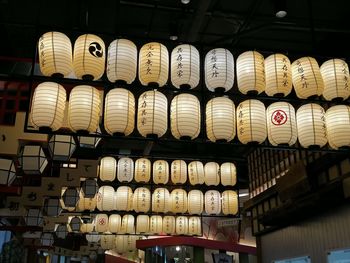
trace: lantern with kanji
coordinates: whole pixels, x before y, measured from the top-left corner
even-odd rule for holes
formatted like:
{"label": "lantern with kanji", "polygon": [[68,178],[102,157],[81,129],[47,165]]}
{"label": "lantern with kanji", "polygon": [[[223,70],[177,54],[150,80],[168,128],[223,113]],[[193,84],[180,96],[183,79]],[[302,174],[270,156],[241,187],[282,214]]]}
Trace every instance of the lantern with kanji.
{"label": "lantern with kanji", "polygon": [[203,210],[204,201],[204,197],[203,193],[199,190],[192,190],[188,192],[188,213],[191,214],[198,214],[198,215],[202,214]]}
{"label": "lantern with kanji", "polygon": [[109,219],[107,214],[97,214],[94,221],[95,223],[95,230],[96,232],[103,233],[108,231],[109,223]]}
{"label": "lantern with kanji", "polygon": [[346,105],[337,105],[331,107],[327,110],[325,115],[326,121],[327,135],[329,144],[332,148],[337,149],[341,147],[350,147],[350,107]]}
{"label": "lantern with kanji", "polygon": [[156,160],[153,164],[153,182],[156,184],[167,184],[169,180],[169,165],[167,161],[163,160]]}
{"label": "lantern with kanji", "polygon": [[187,193],[185,190],[181,189],[174,189],[171,193],[170,197],[171,201],[171,212],[176,213],[186,213],[187,211],[188,200],[187,197]]}
{"label": "lantern with kanji", "polygon": [[170,199],[170,195],[168,189],[164,188],[156,188],[153,193],[152,196],[152,212],[160,213],[158,212],[164,213],[168,212],[171,208],[170,206],[171,204]]}
{"label": "lantern with kanji", "polygon": [[216,214],[216,215],[221,213],[221,196],[219,191],[215,190],[210,190],[205,193],[205,212],[210,215],[211,214]]}
{"label": "lantern with kanji", "polygon": [[134,162],[131,158],[125,157],[123,157],[118,160],[117,177],[118,181],[121,182],[130,182],[133,180],[134,170]]}
{"label": "lantern with kanji", "polygon": [[104,157],[100,160],[99,169],[99,176],[102,182],[103,181],[114,181],[116,177],[117,163],[116,159],[112,157]]}
{"label": "lantern with kanji", "polygon": [[114,196],[115,192],[113,187],[111,186],[101,186],[98,191],[97,196],[97,201],[96,205],[98,210],[101,211],[110,211],[114,210],[115,204],[114,200]]}
{"label": "lantern with kanji", "polygon": [[151,217],[150,215],[149,228],[149,233],[152,234],[161,234],[162,232],[163,224],[163,220],[161,216],[159,215],[152,215]]}
{"label": "lantern with kanji", "polygon": [[187,235],[188,233],[188,218],[184,216],[180,216],[176,217],[176,234],[179,235]]}
{"label": "lantern with kanji", "polygon": [[134,234],[135,232],[135,219],[133,215],[127,214],[122,217],[122,221],[120,231],[121,234]]}
{"label": "lantern with kanji", "polygon": [[164,216],[163,219],[163,231],[165,234],[174,235],[176,232],[176,220],[174,216]]}
{"label": "lantern with kanji", "polygon": [[139,183],[140,182],[147,183],[150,181],[151,175],[151,163],[149,159],[145,158],[140,158],[135,161],[135,181]]}
{"label": "lantern with kanji", "polygon": [[16,178],[16,171],[14,161],[11,159],[4,158],[0,158],[0,184],[3,185],[7,185],[7,186],[11,185]]}
{"label": "lantern with kanji", "polygon": [[138,187],[140,188],[136,188],[133,195],[133,208],[137,213],[142,212],[146,213],[147,212],[150,210],[151,200],[151,193],[149,189],[144,187]]}
{"label": "lantern with kanji", "polygon": [[223,214],[228,215],[234,215],[238,213],[238,209],[239,205],[238,200],[238,196],[236,192],[232,190],[227,190],[223,192],[222,193],[222,210]]}
{"label": "lantern with kanji", "polygon": [[220,169],[219,164],[218,164],[215,162],[209,162],[205,164],[204,169],[204,181],[207,186],[217,186],[220,182],[220,178],[219,173]]}
{"label": "lantern with kanji", "polygon": [[188,234],[194,236],[201,236],[202,234],[201,225],[201,221],[200,217],[190,217],[188,221]]}
{"label": "lantern with kanji", "polygon": [[148,233],[149,231],[149,216],[147,215],[138,215],[136,219],[136,232],[137,234],[141,234]]}
{"label": "lantern with kanji", "polygon": [[115,209],[119,211],[130,211],[132,210],[133,202],[133,192],[131,188],[127,186],[121,186],[119,187],[118,187],[115,193],[114,201],[115,203]]}
{"label": "lantern with kanji", "polygon": [[227,162],[222,164],[221,163],[220,170],[221,184],[225,186],[234,186],[236,183],[237,178],[236,177],[236,167],[233,163]]}
{"label": "lantern with kanji", "polygon": [[48,163],[48,162],[42,147],[38,145],[26,145],[21,148],[18,158],[19,163],[21,167],[25,174],[42,174],[46,167]]}
{"label": "lantern with kanji", "polygon": [[107,234],[103,234],[105,235],[101,235],[100,243],[100,247],[105,250],[107,250],[115,248],[116,238],[116,236],[115,235]]}
{"label": "lantern with kanji", "polygon": [[203,184],[204,182],[204,167],[202,162],[198,161],[193,161],[188,164],[188,174],[189,180],[191,185]]}
{"label": "lantern with kanji", "polygon": [[171,181],[175,184],[184,184],[187,180],[187,165],[185,161],[181,160],[174,160],[171,164]]}
{"label": "lantern with kanji", "polygon": [[114,233],[118,233],[120,231],[121,225],[121,216],[118,214],[113,214],[109,216],[108,227],[108,232]]}

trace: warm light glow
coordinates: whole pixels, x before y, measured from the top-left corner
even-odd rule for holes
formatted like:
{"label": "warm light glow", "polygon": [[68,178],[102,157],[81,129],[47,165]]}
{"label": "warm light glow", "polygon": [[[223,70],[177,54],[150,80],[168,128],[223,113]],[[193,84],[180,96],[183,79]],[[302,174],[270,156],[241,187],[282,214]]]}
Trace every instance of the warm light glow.
{"label": "warm light glow", "polygon": [[337,105],[329,108],[326,112],[325,119],[326,117],[326,123],[328,140],[329,144],[332,148],[337,149],[340,147],[350,146],[350,107],[345,105]]}

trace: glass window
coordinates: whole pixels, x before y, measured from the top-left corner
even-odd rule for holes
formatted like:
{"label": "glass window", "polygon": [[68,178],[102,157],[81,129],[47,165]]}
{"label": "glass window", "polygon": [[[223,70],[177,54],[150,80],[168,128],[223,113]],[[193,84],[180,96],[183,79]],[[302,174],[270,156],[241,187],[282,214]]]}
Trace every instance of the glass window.
{"label": "glass window", "polygon": [[340,250],[332,251],[328,253],[328,263],[350,263],[350,249],[346,249],[348,250]]}

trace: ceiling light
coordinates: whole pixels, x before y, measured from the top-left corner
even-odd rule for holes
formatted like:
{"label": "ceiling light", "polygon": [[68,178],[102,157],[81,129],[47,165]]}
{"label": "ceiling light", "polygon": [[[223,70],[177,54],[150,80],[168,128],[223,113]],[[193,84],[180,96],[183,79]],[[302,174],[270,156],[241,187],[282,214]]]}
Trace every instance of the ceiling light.
{"label": "ceiling light", "polygon": [[287,11],[283,10],[278,10],[280,11],[277,11],[275,15],[276,15],[277,18],[282,18],[286,16],[287,15]]}
{"label": "ceiling light", "polygon": [[180,246],[176,246],[176,251],[180,251],[181,249],[181,247]]}
{"label": "ceiling light", "polygon": [[181,0],[181,3],[184,4],[189,4],[190,2],[190,0]]}
{"label": "ceiling light", "polygon": [[178,37],[177,35],[170,35],[169,39],[170,37],[170,40],[175,41],[179,38]]}
{"label": "ceiling light", "polygon": [[276,0],[274,1],[275,7],[275,16],[278,18],[283,18],[287,15],[286,0]]}

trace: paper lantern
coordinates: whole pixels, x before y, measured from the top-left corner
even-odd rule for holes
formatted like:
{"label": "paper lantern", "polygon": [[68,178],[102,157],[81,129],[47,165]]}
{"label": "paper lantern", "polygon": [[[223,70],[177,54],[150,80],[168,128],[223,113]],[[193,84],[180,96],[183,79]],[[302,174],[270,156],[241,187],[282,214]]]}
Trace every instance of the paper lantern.
{"label": "paper lantern", "polygon": [[201,120],[201,113],[199,100],[196,96],[189,94],[183,93],[174,97],[171,103],[170,115],[171,127],[171,132],[173,136],[177,139],[193,139],[197,138],[200,132]]}
{"label": "paper lantern", "polygon": [[104,72],[105,68],[105,45],[102,39],[96,35],[90,34],[85,34],[78,37],[74,44],[73,61],[73,67],[76,77],[80,79],[92,80],[96,80],[101,78]]}
{"label": "paper lantern", "polygon": [[141,182],[146,183],[147,183],[150,181],[151,175],[151,161],[145,158],[140,158],[135,161],[135,181],[139,183]]}
{"label": "paper lantern", "polygon": [[53,245],[54,241],[54,237],[52,233],[42,233],[40,240],[41,241],[41,245],[45,247],[49,247]]}
{"label": "paper lantern", "polygon": [[200,217],[190,217],[188,220],[188,234],[194,236],[200,236],[202,235],[201,226],[201,221]]}
{"label": "paper lantern", "polygon": [[286,96],[291,93],[292,87],[292,76],[291,65],[290,61],[286,55],[280,54],[273,54],[265,59],[265,68],[266,86],[265,93],[269,96]]}
{"label": "paper lantern", "polygon": [[118,233],[120,231],[121,225],[121,216],[118,214],[113,214],[109,216],[108,229],[109,232],[114,233]]}
{"label": "paper lantern", "polygon": [[73,136],[63,135],[54,135],[50,138],[49,143],[49,149],[53,160],[58,161],[69,161],[76,148],[76,144],[74,140]]}
{"label": "paper lantern", "polygon": [[174,216],[164,216],[163,219],[163,231],[165,234],[174,235],[176,232],[176,220]]}
{"label": "paper lantern", "polygon": [[265,89],[266,84],[265,81],[265,73],[264,58],[259,52],[253,51],[248,51],[239,55],[237,59],[237,83],[239,91],[244,94],[248,94],[252,93],[254,94],[258,94],[262,93]]}
{"label": "paper lantern", "polygon": [[115,209],[119,211],[130,211],[132,210],[133,200],[133,192],[131,188],[127,186],[121,186],[119,187],[118,187],[115,193]]}
{"label": "paper lantern", "polygon": [[78,232],[80,231],[80,227],[82,223],[80,218],[76,216],[75,217],[71,217],[69,220],[68,231],[71,232]]}
{"label": "paper lantern", "polygon": [[118,235],[116,236],[115,245],[115,251],[120,254],[124,254],[127,252],[136,250],[136,244],[137,236],[129,235]]}
{"label": "paper lantern", "polygon": [[43,218],[41,210],[39,209],[29,208],[31,209],[28,209],[26,214],[24,218],[25,222],[27,226],[41,226],[43,222]]}
{"label": "paper lantern", "polygon": [[200,56],[198,50],[194,46],[187,44],[182,44],[174,48],[171,54],[171,81],[173,85],[177,88],[188,88],[193,89],[198,85],[200,77]]}
{"label": "paper lantern", "polygon": [[174,189],[171,193],[170,197],[171,199],[171,212],[176,213],[186,213],[187,211],[187,193],[185,190],[181,189]]}
{"label": "paper lantern", "polygon": [[104,109],[104,125],[105,129],[109,134],[114,135],[129,135],[133,132],[135,123],[135,99],[133,94],[129,91],[125,89],[121,88],[114,88],[108,92],[105,98]]}
{"label": "paper lantern", "polygon": [[293,84],[297,97],[304,99],[314,96],[319,96],[323,93],[324,87],[324,83],[321,74],[319,66],[317,62],[314,58],[310,57],[303,57],[298,59],[292,63],[292,78]]}
{"label": "paper lantern", "polygon": [[48,163],[44,152],[42,147],[38,145],[25,145],[20,151],[18,158],[19,163],[24,173],[29,174],[42,174],[46,167]]}
{"label": "paper lantern", "polygon": [[220,170],[221,184],[225,186],[233,186],[235,185],[237,180],[236,175],[236,167],[233,163],[227,162],[222,164],[221,163]]}
{"label": "paper lantern", "polygon": [[234,60],[233,56],[229,50],[222,48],[217,48],[209,51],[206,55],[204,65],[205,86],[211,91],[220,90],[224,90],[225,92],[231,89],[233,85],[234,81]]}
{"label": "paper lantern", "polygon": [[345,105],[337,105],[329,108],[326,112],[326,124],[328,140],[329,144],[332,148],[337,149],[341,147],[345,147],[350,146],[350,107]]}
{"label": "paper lantern", "polygon": [[76,188],[72,187],[71,187],[64,189],[61,197],[62,203],[61,201],[62,208],[67,210],[72,211],[74,210],[79,200],[79,193]]}
{"label": "paper lantern", "polygon": [[188,192],[188,213],[191,214],[202,214],[203,211],[204,199],[203,193],[199,190],[192,190]]}
{"label": "paper lantern", "polygon": [[234,215],[238,213],[238,209],[239,205],[238,200],[238,196],[236,192],[231,190],[227,190],[223,192],[222,193],[222,211],[224,215]]}
{"label": "paper lantern", "polygon": [[91,86],[84,85],[80,85],[73,88],[70,94],[69,99],[69,110],[68,108],[69,115],[68,122],[69,120],[69,125],[74,131],[83,132],[95,132],[98,128],[101,109],[101,100],[99,91],[95,88]]}
{"label": "paper lantern", "polygon": [[188,233],[188,218],[184,216],[180,216],[176,217],[176,234],[179,235],[187,235]]}
{"label": "paper lantern", "polygon": [[98,243],[100,240],[100,236],[97,232],[93,232],[86,235],[86,240],[90,243]]}
{"label": "paper lantern", "polygon": [[237,135],[240,142],[244,144],[253,143],[260,143],[264,142],[267,136],[266,117],[266,110],[264,104],[257,100],[253,99],[251,100],[246,100],[242,102],[238,105],[236,113],[237,115]]}
{"label": "paper lantern", "polygon": [[94,223],[82,223],[80,227],[80,232],[83,233],[90,233],[94,231],[95,225]]}
{"label": "paper lantern", "polygon": [[152,234],[161,234],[162,232],[163,224],[163,220],[161,216],[157,215],[152,215],[151,217],[150,215],[149,228],[149,233]]}
{"label": "paper lantern", "polygon": [[98,210],[101,211],[110,211],[114,209],[115,204],[114,200],[114,196],[115,192],[113,187],[111,186],[101,186],[98,191],[96,199],[97,199],[97,201],[96,205]]}
{"label": "paper lantern", "polygon": [[286,144],[290,146],[296,143],[297,137],[297,127],[294,107],[290,104],[286,102],[275,102],[268,107],[266,111],[267,116],[267,120],[268,138],[270,143],[275,146],[280,145],[284,145]]}
{"label": "paper lantern", "polygon": [[135,221],[134,216],[132,215],[127,214],[122,217],[122,222],[120,230],[121,235],[122,234],[134,234],[135,232],[135,225],[134,227]]}
{"label": "paper lantern", "polygon": [[59,216],[61,214],[62,210],[62,208],[60,204],[60,199],[58,198],[47,198],[49,199],[45,199],[44,207],[43,211],[44,210],[46,216],[55,217]]}
{"label": "paper lantern", "polygon": [[109,227],[109,219],[107,214],[97,214],[94,221],[95,221],[95,231],[101,233],[107,232]]}
{"label": "paper lantern", "polygon": [[140,188],[136,188],[133,195],[133,208],[137,213],[142,212],[146,213],[147,212],[150,210],[151,200],[151,194],[149,189],[144,187],[138,187]]}
{"label": "paper lantern", "polygon": [[221,196],[219,191],[215,190],[210,190],[205,193],[205,212],[210,215],[211,214],[216,214],[216,215],[221,213]]}
{"label": "paper lantern", "polygon": [[56,224],[55,231],[56,237],[61,239],[65,239],[67,237],[68,233],[67,225],[65,224],[58,224],[57,226]]}
{"label": "paper lantern", "polygon": [[0,158],[0,184],[3,185],[7,185],[7,186],[11,185],[16,178],[16,171],[14,162],[12,159]]}
{"label": "paper lantern", "polygon": [[138,100],[137,126],[138,132],[144,137],[160,137],[164,135],[167,131],[168,109],[168,105],[167,98],[161,92],[153,90],[142,93]]}
{"label": "paper lantern", "polygon": [[138,215],[136,221],[136,232],[137,234],[141,234],[148,233],[149,231],[149,216],[147,215]]}
{"label": "paper lantern", "polygon": [[97,201],[97,194],[90,198],[89,197],[85,198],[84,199],[84,195],[82,191],[82,189],[79,194],[79,200],[76,206],[76,211],[83,211],[87,210],[92,212],[93,211],[96,209]]}
{"label": "paper lantern", "polygon": [[160,43],[152,42],[144,45],[141,47],[139,55],[139,66],[138,70],[139,74],[138,74],[141,84],[145,86],[150,85],[155,85],[161,87],[165,85],[168,79],[169,65],[169,56],[167,48]]}
{"label": "paper lantern", "polygon": [[306,104],[300,107],[297,111],[296,115],[298,138],[301,146],[306,148],[311,147],[322,147],[327,144],[327,135],[325,115],[325,111],[320,105],[313,103],[309,103],[311,104]]}
{"label": "paper lantern", "polygon": [[153,164],[153,182],[156,184],[167,184],[169,180],[169,166],[167,161],[163,160],[156,160]]}
{"label": "paper lantern", "polygon": [[119,159],[118,163],[117,178],[119,182],[130,182],[133,180],[134,168],[134,163],[132,159],[131,158],[123,157]]}
{"label": "paper lantern", "polygon": [[66,91],[61,85],[53,82],[43,82],[36,87],[33,94],[29,116],[30,116],[32,124],[37,127],[46,129],[50,129],[54,131],[60,129],[63,124],[67,96]]}
{"label": "paper lantern", "polygon": [[157,213],[162,212],[160,213],[165,213],[169,211],[171,207],[170,208],[171,203],[170,200],[170,196],[169,191],[165,188],[156,188],[153,193],[152,196],[152,212],[156,212]]}
{"label": "paper lantern", "polygon": [[205,184],[209,186],[217,186],[220,182],[220,177],[219,175],[220,169],[219,165],[215,162],[209,162],[205,164],[204,169],[204,175],[205,173],[204,180]]}
{"label": "paper lantern", "polygon": [[324,84],[323,96],[325,99],[330,101],[335,99],[340,100],[346,100],[350,95],[350,80],[348,64],[344,60],[340,59],[330,59],[325,62],[321,65],[320,70]]}
{"label": "paper lantern", "polygon": [[235,136],[236,132],[235,113],[235,106],[233,102],[229,98],[223,97],[217,97],[212,99],[207,103],[206,108],[206,132],[208,137],[210,141],[214,142],[219,141],[224,141],[228,142],[232,140]]}
{"label": "paper lantern", "polygon": [[175,184],[184,184],[187,180],[187,165],[185,161],[181,160],[174,160],[171,164],[171,181]]}
{"label": "paper lantern", "polygon": [[202,162],[198,161],[193,161],[189,163],[188,168],[188,172],[189,180],[191,185],[203,184],[204,182],[204,167]]}
{"label": "paper lantern", "polygon": [[117,39],[110,43],[108,50],[106,72],[108,80],[111,82],[123,81],[130,84],[134,81],[136,77],[137,61],[137,48],[135,44],[131,41],[126,39]]}
{"label": "paper lantern", "polygon": [[105,250],[107,250],[115,248],[115,242],[116,238],[115,235],[107,234],[105,235],[101,235],[100,244],[101,248]]}
{"label": "paper lantern", "polygon": [[114,181],[116,177],[117,163],[116,159],[112,157],[104,157],[100,160],[99,171],[99,176],[102,182],[103,181]]}
{"label": "paper lantern", "polygon": [[40,70],[44,76],[65,77],[71,73],[73,69],[72,64],[72,45],[70,40],[65,34],[58,32],[47,32],[41,36],[38,42],[38,48],[39,62]]}
{"label": "paper lantern", "polygon": [[84,197],[87,198],[91,198],[95,197],[95,196],[98,191],[98,187],[97,183],[95,179],[86,179],[82,184],[81,191]]}

